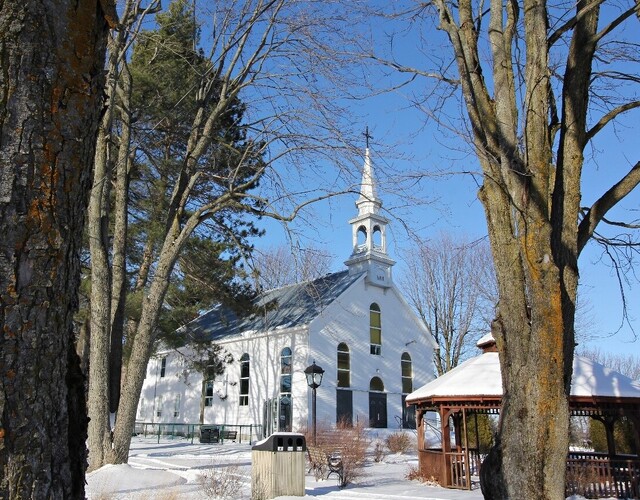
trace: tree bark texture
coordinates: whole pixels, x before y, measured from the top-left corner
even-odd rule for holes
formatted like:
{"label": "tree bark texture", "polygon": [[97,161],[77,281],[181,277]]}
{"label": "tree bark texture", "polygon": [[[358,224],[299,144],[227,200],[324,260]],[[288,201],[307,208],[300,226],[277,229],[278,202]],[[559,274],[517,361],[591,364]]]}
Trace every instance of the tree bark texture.
{"label": "tree bark texture", "polygon": [[[501,362],[504,395],[497,442],[485,462],[481,476],[482,489],[486,498],[564,499],[569,420],[568,398],[571,380],[574,343],[574,323],[578,278],[578,256],[605,213],[640,183],[639,163],[593,205],[580,222],[581,178],[586,142],[601,129],[597,126],[587,131],[590,86],[593,79],[592,64],[599,39],[598,29],[599,3],[595,0],[577,2],[575,17],[550,36],[547,6],[543,0],[523,0],[519,2],[490,1],[486,39],[480,32],[485,9],[471,0],[461,0],[454,11],[451,3],[435,0],[441,27],[447,34],[454,54],[474,144],[485,177],[479,195],[485,210],[499,290],[499,302],[493,327]],[[550,47],[563,35],[567,40],[563,70],[560,98],[556,99],[551,81]],[[489,39],[491,85],[487,85],[483,75],[484,47],[478,41]],[[639,104],[632,103],[609,112],[598,123],[606,124],[617,114]],[[517,45],[527,62],[521,66],[511,50]],[[619,20],[631,15],[636,7],[631,2]]]}
{"label": "tree bark texture", "polygon": [[74,345],[73,316],[78,304],[79,252],[102,96],[106,33],[109,24],[115,21],[113,5],[107,0],[15,0],[0,2],[0,217],[3,233],[0,243],[0,319],[3,325],[0,340],[0,498],[84,498],[87,422],[83,377]]}

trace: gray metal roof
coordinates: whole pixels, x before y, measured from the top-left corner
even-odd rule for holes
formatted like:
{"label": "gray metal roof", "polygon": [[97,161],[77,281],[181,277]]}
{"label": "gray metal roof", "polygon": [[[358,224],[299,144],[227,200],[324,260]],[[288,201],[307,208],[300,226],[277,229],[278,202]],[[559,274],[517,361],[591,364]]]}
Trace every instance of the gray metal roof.
{"label": "gray metal roof", "polygon": [[239,317],[232,311],[223,307],[217,307],[201,315],[186,326],[190,334],[199,339],[217,340],[247,332],[259,333],[269,330],[304,326],[310,322],[359,278],[362,274],[349,275],[348,269],[340,272],[326,275],[318,279],[271,290],[257,296],[254,302],[255,308],[261,312],[245,316]]}

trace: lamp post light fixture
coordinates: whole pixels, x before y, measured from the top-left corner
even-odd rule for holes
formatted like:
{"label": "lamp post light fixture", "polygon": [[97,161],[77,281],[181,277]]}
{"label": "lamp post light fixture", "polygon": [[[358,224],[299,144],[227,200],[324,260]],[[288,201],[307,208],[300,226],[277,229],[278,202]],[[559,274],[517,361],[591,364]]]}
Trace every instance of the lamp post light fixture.
{"label": "lamp post light fixture", "polygon": [[316,365],[314,360],[311,366],[308,366],[304,371],[307,381],[308,386],[312,389],[312,410],[313,432],[313,437],[314,447],[316,444],[316,390],[321,384],[324,372],[324,371],[320,366]]}

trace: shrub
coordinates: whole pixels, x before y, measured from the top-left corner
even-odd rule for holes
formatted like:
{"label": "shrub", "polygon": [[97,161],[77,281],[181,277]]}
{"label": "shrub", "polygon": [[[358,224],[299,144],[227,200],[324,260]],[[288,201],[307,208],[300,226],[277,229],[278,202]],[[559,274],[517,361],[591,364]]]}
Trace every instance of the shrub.
{"label": "shrub", "polygon": [[[343,472],[343,486],[351,483],[358,478],[362,476],[366,458],[366,452],[370,444],[370,440],[367,435],[363,424],[359,423],[354,426],[342,421],[334,429],[326,424],[317,425],[317,446],[321,448],[327,453],[331,453],[338,452],[342,456]],[[313,446],[313,439],[312,432],[308,430],[306,434],[307,446]]]}
{"label": "shrub", "polygon": [[419,466],[410,466],[405,475],[405,478],[409,480],[417,480],[426,484],[436,486],[440,486],[433,476],[426,478],[422,473]]}
{"label": "shrub", "polygon": [[405,453],[411,450],[413,446],[412,440],[409,435],[405,432],[400,432],[388,435],[385,440],[385,444],[388,449],[391,453]]}
{"label": "shrub", "polygon": [[381,462],[384,459],[385,453],[383,444],[379,441],[376,441],[375,443],[373,452],[374,456],[374,461],[377,463]]}
{"label": "shrub", "polygon": [[239,498],[240,491],[243,484],[243,475],[238,465],[233,464],[229,465],[226,464],[214,463],[212,468],[204,470],[198,479],[206,496],[210,498],[230,499]]}

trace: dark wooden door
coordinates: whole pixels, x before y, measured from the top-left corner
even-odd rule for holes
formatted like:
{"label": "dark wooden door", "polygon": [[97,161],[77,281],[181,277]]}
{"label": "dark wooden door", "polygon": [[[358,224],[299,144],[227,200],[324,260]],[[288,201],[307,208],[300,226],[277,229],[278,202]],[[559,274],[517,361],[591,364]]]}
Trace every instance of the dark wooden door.
{"label": "dark wooden door", "polygon": [[387,428],[387,395],[384,393],[369,392],[369,426],[373,428]]}

